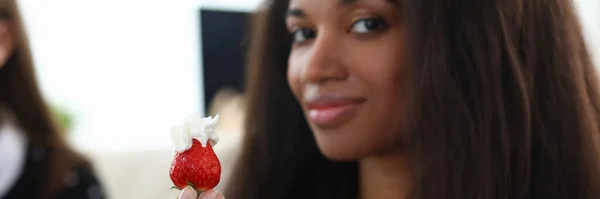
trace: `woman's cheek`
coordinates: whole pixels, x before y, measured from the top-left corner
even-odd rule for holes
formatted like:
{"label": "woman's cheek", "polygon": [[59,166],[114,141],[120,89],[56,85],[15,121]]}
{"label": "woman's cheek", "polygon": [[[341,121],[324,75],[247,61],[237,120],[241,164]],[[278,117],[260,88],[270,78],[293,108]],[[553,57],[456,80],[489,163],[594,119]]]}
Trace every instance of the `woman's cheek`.
{"label": "woman's cheek", "polygon": [[302,69],[299,64],[298,61],[298,53],[294,53],[293,50],[290,54],[288,62],[287,71],[287,80],[290,87],[294,95],[298,98],[300,93],[301,83],[301,75]]}

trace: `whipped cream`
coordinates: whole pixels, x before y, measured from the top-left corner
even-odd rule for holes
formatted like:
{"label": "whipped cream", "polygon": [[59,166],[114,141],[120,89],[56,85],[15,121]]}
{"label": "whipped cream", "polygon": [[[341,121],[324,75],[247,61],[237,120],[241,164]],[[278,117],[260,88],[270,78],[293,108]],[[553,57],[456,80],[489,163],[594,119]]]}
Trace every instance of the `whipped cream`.
{"label": "whipped cream", "polygon": [[218,115],[214,117],[201,117],[201,115],[196,113],[197,114],[193,114],[187,118],[183,125],[172,127],[170,134],[171,138],[174,145],[174,150],[179,153],[184,152],[192,147],[192,139],[195,139],[199,141],[203,147],[206,147],[207,143],[210,143],[213,147],[219,142],[219,138],[214,129],[219,117]]}

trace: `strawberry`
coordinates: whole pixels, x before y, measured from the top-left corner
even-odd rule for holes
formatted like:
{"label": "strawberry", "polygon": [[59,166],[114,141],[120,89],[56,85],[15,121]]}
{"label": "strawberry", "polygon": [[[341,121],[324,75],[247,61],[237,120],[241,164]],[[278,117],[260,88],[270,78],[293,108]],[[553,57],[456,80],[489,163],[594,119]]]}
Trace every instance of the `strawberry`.
{"label": "strawberry", "polygon": [[221,166],[217,157],[212,148],[211,143],[207,143],[205,147],[196,139],[192,139],[192,144],[191,148],[181,153],[176,152],[176,154],[171,164],[170,171],[170,177],[175,186],[174,188],[182,189],[186,186],[189,185],[201,192],[214,188],[219,183],[221,174]]}

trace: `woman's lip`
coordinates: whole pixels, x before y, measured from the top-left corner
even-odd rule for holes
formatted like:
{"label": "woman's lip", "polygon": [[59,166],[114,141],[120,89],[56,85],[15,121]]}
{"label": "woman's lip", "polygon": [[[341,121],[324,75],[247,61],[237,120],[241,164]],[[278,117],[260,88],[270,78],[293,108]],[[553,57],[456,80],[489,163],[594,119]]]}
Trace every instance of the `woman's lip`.
{"label": "woman's lip", "polygon": [[304,101],[308,109],[323,109],[334,108],[339,106],[343,106],[353,104],[357,104],[361,103],[365,101],[365,99],[361,98],[357,98],[347,97],[336,95],[323,95],[325,96],[321,96],[310,98]]}
{"label": "woman's lip", "polygon": [[353,115],[362,103],[367,100],[360,98],[352,98],[340,96],[320,96],[306,101],[306,106],[308,110],[308,119],[314,124],[321,127],[331,127],[336,126],[352,118]]}

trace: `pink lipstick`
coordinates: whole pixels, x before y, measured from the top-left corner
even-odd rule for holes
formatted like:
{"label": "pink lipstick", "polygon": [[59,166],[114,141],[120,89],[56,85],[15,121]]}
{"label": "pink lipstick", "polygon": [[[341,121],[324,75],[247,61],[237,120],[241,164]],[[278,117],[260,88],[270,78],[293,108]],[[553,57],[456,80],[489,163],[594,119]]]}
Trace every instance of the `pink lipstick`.
{"label": "pink lipstick", "polygon": [[357,111],[361,104],[367,100],[360,98],[347,97],[340,95],[328,94],[330,95],[322,95],[309,98],[305,101],[305,106],[308,110],[308,115],[307,113],[308,120],[318,126],[325,127],[330,127],[334,126],[339,125],[352,118],[355,112]]}

